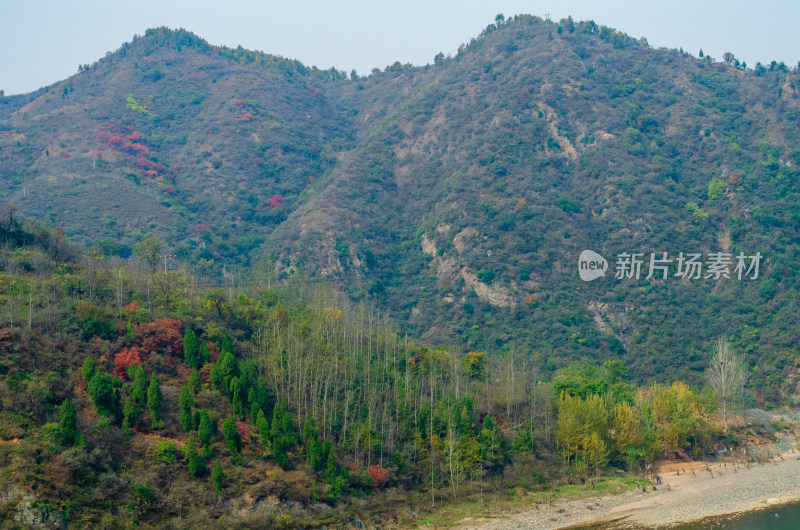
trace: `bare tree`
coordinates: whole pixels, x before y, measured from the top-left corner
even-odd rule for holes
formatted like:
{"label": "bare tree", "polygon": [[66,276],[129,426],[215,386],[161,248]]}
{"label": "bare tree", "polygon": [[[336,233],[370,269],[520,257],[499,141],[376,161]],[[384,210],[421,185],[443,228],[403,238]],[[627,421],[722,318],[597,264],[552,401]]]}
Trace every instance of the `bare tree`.
{"label": "bare tree", "polygon": [[722,405],[725,433],[728,427],[727,417],[728,403],[742,392],[746,377],[746,373],[742,358],[734,352],[726,338],[720,337],[717,342],[716,348],[706,373],[708,382],[716,393],[718,399]]}

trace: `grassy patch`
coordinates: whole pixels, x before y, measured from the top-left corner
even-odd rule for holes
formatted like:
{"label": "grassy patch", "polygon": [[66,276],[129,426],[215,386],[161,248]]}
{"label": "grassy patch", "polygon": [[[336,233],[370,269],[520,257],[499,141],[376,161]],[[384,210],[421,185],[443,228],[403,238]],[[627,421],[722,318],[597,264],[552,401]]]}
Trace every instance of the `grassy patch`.
{"label": "grassy patch", "polygon": [[417,524],[423,527],[457,526],[465,518],[482,519],[491,519],[504,518],[529,508],[535,504],[546,504],[551,501],[563,502],[604,495],[617,495],[636,488],[637,484],[652,484],[649,480],[633,475],[621,472],[605,475],[593,481],[593,485],[588,482],[584,484],[565,484],[541,491],[531,491],[520,488],[510,489],[500,493],[496,492],[486,493],[481,497],[477,494],[466,496],[461,499],[446,503],[433,513],[418,519]]}

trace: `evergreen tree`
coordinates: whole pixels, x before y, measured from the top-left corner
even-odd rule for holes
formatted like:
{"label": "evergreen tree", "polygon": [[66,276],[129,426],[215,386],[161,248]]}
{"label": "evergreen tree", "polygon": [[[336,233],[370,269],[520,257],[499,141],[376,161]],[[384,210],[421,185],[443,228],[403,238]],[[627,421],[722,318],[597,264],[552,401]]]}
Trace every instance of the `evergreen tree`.
{"label": "evergreen tree", "polygon": [[214,362],[211,366],[209,370],[209,383],[211,388],[215,388],[219,390],[221,385],[220,366],[218,362]]}
{"label": "evergreen tree", "polygon": [[152,418],[151,427],[153,429],[158,429],[161,422],[160,409],[162,398],[162,394],[159,382],[156,374],[154,373],[151,377],[149,386],[147,392],[147,405],[150,410]]}
{"label": "evergreen tree", "polygon": [[199,352],[199,347],[197,337],[194,331],[189,327],[187,327],[183,340],[183,348],[184,358],[189,367],[196,370],[199,366],[199,360],[198,356]]}
{"label": "evergreen tree", "polygon": [[119,414],[119,393],[116,387],[121,386],[121,382],[118,377],[107,374],[103,374],[95,373],[89,381],[88,392],[99,414],[109,416]]}
{"label": "evergreen tree", "polygon": [[146,406],[148,380],[143,368],[137,364],[132,363],[128,372],[133,372],[133,384],[131,388],[131,397],[139,409],[140,410]]}
{"label": "evergreen tree", "polygon": [[339,475],[337,466],[335,462],[333,451],[330,451],[327,458],[326,467],[326,480],[328,484],[331,484],[335,478],[335,477]]}
{"label": "evergreen tree", "polygon": [[210,417],[206,411],[202,411],[200,422],[198,426],[198,438],[200,443],[203,447],[204,456],[210,455],[210,450],[209,445],[212,438],[212,430]]}
{"label": "evergreen tree", "polygon": [[239,375],[239,367],[237,362],[232,353],[227,351],[223,351],[214,365],[217,371],[214,382],[221,391],[230,392],[230,386],[231,380]]}
{"label": "evergreen tree", "polygon": [[270,431],[270,436],[272,444],[273,456],[277,465],[284,468],[289,466],[288,452],[296,443],[296,439],[291,415],[282,400],[275,403]]}
{"label": "evergreen tree", "polygon": [[216,495],[218,496],[221,494],[221,490],[224,478],[225,478],[222,466],[220,461],[216,460],[212,468],[211,475],[211,480],[215,490]]}
{"label": "evergreen tree", "polygon": [[289,466],[288,452],[282,438],[272,438],[272,448],[273,458],[276,464],[280,467],[285,469]]}
{"label": "evergreen tree", "polygon": [[238,429],[233,415],[227,417],[223,425],[223,434],[225,438],[227,447],[233,456],[241,452],[242,446],[242,440],[239,434]]}
{"label": "evergreen tree", "polygon": [[190,433],[188,437],[186,446],[185,447],[185,456],[189,473],[192,478],[197,477],[201,470],[202,462],[198,455],[196,444],[193,434]]}
{"label": "evergreen tree", "polygon": [[125,401],[123,409],[123,427],[127,430],[135,426],[138,418],[138,408],[132,398]]}
{"label": "evergreen tree", "polygon": [[189,388],[193,395],[197,395],[202,387],[202,383],[199,374],[197,370],[193,370],[189,376],[187,384]]}
{"label": "evergreen tree", "polygon": [[180,417],[180,423],[185,432],[189,432],[195,427],[191,410],[194,404],[191,392],[187,386],[183,386],[179,396],[179,405],[181,410]]}
{"label": "evergreen tree", "polygon": [[501,474],[508,461],[507,443],[492,418],[487,414],[484,419],[483,427],[480,434],[480,448],[484,463],[484,468],[492,474],[497,475]]}
{"label": "evergreen tree", "polygon": [[303,439],[306,449],[306,461],[313,472],[320,471],[325,463],[321,458],[322,446],[319,440],[319,435],[317,430],[314,425],[313,418],[309,414],[306,418],[303,429]]}
{"label": "evergreen tree", "polygon": [[95,372],[95,363],[92,358],[87,356],[84,361],[82,368],[82,378],[87,381],[91,380],[91,379]]}
{"label": "evergreen tree", "polygon": [[[251,404],[250,415],[251,423],[257,425],[258,418],[263,412],[258,401],[252,400]],[[252,394],[252,389],[251,392]]]}
{"label": "evergreen tree", "polygon": [[210,361],[210,352],[207,343],[204,341],[202,341],[199,346],[198,351],[198,366],[201,367]]}
{"label": "evergreen tree", "polygon": [[78,438],[76,410],[70,399],[65,399],[59,408],[59,424],[61,428],[62,443],[65,445],[70,446],[74,445]]}
{"label": "evergreen tree", "polygon": [[242,416],[241,411],[241,405],[240,401],[241,395],[241,382],[239,378],[234,376],[230,381],[229,386],[233,408],[234,415],[238,416]]}
{"label": "evergreen tree", "polygon": [[332,453],[332,449],[330,441],[325,440],[322,444],[321,448],[320,461],[324,466],[327,466],[328,459],[330,458],[330,454]]}
{"label": "evergreen tree", "polygon": [[233,354],[234,352],[234,348],[232,339],[229,334],[226,333],[223,339],[221,346],[221,352],[227,352]]}
{"label": "evergreen tree", "polygon": [[329,451],[327,459],[326,472],[326,490],[330,499],[334,499],[340,496],[344,491],[344,489],[348,481],[348,474],[346,469],[342,468],[340,472],[335,462],[333,451]]}

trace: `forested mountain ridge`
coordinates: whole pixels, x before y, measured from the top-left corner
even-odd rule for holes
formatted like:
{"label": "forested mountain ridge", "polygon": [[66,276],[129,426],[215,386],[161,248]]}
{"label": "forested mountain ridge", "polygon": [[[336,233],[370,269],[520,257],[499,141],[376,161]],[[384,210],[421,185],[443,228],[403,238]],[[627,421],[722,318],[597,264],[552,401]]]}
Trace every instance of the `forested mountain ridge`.
{"label": "forested mountain ridge", "polygon": [[[48,216],[74,238],[96,244],[103,252],[128,254],[139,239],[154,232],[169,242],[181,262],[211,275],[268,255],[283,275],[299,270],[329,279],[355,299],[373,299],[417,337],[506,353],[521,347],[544,369],[556,369],[574,359],[624,358],[639,379],[680,375],[697,382],[713,339],[724,333],[749,357],[753,385],[765,400],[794,391],[790,373],[797,351],[797,217],[798,109],[797,73],[778,63],[744,70],[732,57],[725,63],[658,48],[591,22],[551,21],[521,16],[491,24],[453,57],[437,56],[431,66],[413,67],[396,63],[365,78],[311,68],[267,54],[213,47],[185,31],[152,30],[66,81],[29,95],[0,99],[0,189],[26,213]],[[615,280],[612,274],[589,284],[578,280],[577,255],[587,247],[614,261],[618,253],[762,253],[760,279]]]}

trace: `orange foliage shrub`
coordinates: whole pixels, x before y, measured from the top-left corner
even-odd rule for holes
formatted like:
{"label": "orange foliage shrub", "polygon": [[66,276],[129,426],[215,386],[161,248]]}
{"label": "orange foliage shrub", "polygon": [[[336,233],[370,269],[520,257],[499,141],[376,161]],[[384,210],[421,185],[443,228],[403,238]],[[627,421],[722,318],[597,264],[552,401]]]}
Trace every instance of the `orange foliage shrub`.
{"label": "orange foliage shrub", "polygon": [[183,337],[181,331],[181,321],[176,319],[166,318],[162,318],[152,322],[140,324],[136,328],[136,335],[141,347],[144,352],[152,352],[177,354],[183,351]]}
{"label": "orange foliage shrub", "polygon": [[379,465],[373,465],[367,470],[370,476],[374,485],[381,488],[385,487],[388,483],[389,479],[389,475],[388,470]]}
{"label": "orange foliage shrub", "polygon": [[123,381],[126,379],[129,366],[133,363],[140,365],[142,364],[142,355],[143,353],[141,349],[137,347],[132,347],[128,349],[124,349],[115,355],[115,366],[113,373],[119,376]]}

